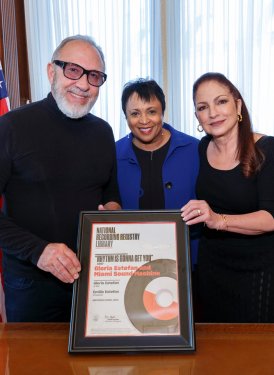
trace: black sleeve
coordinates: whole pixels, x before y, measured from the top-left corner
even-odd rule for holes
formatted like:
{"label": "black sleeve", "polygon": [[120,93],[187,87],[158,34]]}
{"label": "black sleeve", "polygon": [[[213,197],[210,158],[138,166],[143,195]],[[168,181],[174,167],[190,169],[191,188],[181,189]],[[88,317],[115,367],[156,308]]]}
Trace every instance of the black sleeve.
{"label": "black sleeve", "polygon": [[[0,210],[0,246],[4,252],[6,251],[10,254],[15,256],[23,260],[27,260],[36,265],[41,254],[48,242],[45,241],[19,226],[9,217]],[[1,116],[0,125],[0,195],[3,195],[4,199],[4,211],[5,209],[5,189],[11,176],[12,170],[12,160],[14,156],[12,153],[12,128],[9,120],[9,116]]]}
{"label": "black sleeve", "polygon": [[262,141],[261,145],[260,145],[263,152],[265,156],[265,160],[261,170],[258,175],[257,180],[258,178],[258,186],[259,208],[261,210],[265,210],[272,214],[274,218],[274,137],[265,137]]}
{"label": "black sleeve", "polygon": [[112,156],[113,164],[109,179],[108,178],[108,183],[104,186],[103,195],[103,200],[102,204],[105,204],[111,201],[119,203],[121,206],[121,201],[119,191],[117,177],[117,165],[116,150],[114,136],[111,128],[110,127],[111,130],[109,136],[109,146],[107,152],[111,154]]}

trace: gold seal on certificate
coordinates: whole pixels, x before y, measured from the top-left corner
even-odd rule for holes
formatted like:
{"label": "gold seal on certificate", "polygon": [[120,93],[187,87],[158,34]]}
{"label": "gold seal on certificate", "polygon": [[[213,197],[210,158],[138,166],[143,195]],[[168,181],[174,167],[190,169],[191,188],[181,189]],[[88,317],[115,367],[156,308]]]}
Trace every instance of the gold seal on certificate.
{"label": "gold seal on certificate", "polygon": [[166,211],[154,210],[156,211],[101,211],[81,213],[79,228],[78,256],[82,266],[80,277],[75,283],[74,287],[69,346],[69,352],[88,351],[86,352],[145,351],[193,351],[195,347],[191,291],[191,268],[188,229],[182,220],[178,210]]}

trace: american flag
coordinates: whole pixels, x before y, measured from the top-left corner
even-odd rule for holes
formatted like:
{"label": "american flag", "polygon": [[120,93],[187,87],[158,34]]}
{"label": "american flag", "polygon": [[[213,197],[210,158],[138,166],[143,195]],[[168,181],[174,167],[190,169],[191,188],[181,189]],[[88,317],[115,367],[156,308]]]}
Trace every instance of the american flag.
{"label": "american flag", "polygon": [[[10,110],[10,105],[5,81],[2,68],[1,61],[0,63],[0,116],[4,114]],[[2,252],[0,248],[0,321],[6,322],[5,300],[5,297],[3,288],[2,267]],[[2,205],[2,200],[0,195],[0,208]]]}
{"label": "american flag", "polygon": [[3,73],[1,62],[0,63],[0,115],[2,115],[9,111],[10,109],[10,104],[8,96],[7,91],[6,85]]}

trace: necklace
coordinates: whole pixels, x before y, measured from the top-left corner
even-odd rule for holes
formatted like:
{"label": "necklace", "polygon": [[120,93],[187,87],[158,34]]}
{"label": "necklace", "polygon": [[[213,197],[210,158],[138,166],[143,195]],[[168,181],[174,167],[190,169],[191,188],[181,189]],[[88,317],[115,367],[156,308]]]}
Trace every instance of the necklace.
{"label": "necklace", "polygon": [[132,141],[135,146],[145,151],[154,151],[162,147],[167,143],[170,138],[170,132],[167,130],[162,128],[160,135],[162,137],[154,143],[153,144],[153,140],[149,143],[145,143],[143,142],[139,139],[135,137],[133,137]]}

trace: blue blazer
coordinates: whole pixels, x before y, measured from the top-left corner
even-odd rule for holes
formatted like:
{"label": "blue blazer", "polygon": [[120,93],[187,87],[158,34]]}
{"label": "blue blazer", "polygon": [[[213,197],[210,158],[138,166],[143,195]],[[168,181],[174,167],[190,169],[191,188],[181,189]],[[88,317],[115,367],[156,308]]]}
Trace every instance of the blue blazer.
{"label": "blue blazer", "polygon": [[[191,199],[195,198],[195,187],[199,166],[199,157],[198,148],[199,140],[193,137],[178,131],[168,124],[164,123],[163,127],[171,133],[170,146],[167,155],[163,164],[162,175],[166,209],[179,209]],[[132,146],[132,141],[133,135],[131,133],[116,142],[117,159],[118,177],[118,181],[123,209],[139,209],[139,199],[143,192],[141,186],[141,170]],[[197,244],[192,244],[192,258],[195,264],[196,262]]]}

